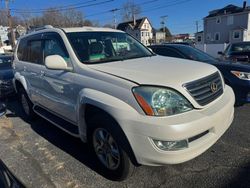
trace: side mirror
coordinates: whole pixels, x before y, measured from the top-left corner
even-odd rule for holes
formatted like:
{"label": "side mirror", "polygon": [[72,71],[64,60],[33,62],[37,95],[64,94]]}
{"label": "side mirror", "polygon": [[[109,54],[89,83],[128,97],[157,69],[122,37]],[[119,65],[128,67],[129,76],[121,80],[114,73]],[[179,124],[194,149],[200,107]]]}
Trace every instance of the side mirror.
{"label": "side mirror", "polygon": [[153,53],[154,53],[152,49],[148,47],[148,50],[152,52]]}
{"label": "side mirror", "polygon": [[5,115],[7,108],[6,110],[6,105],[2,103],[0,103],[0,117],[4,115]]}
{"label": "side mirror", "polygon": [[46,68],[54,70],[61,70],[72,71],[72,68],[67,66],[67,64],[65,60],[59,55],[49,55],[51,56],[47,56],[45,59],[45,64]]}
{"label": "side mirror", "polygon": [[223,55],[225,54],[221,51],[218,51],[218,55]]}

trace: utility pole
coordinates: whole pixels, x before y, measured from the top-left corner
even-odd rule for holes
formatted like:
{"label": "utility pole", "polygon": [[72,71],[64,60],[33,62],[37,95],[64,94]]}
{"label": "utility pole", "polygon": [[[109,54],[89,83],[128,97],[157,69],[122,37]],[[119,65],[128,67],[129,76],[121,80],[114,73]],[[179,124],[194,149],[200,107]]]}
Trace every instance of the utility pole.
{"label": "utility pole", "polygon": [[163,31],[165,34],[165,41],[166,39],[166,27],[165,29],[166,20],[168,17],[168,15],[163,15],[165,16],[161,16],[161,20],[160,24],[161,22],[161,26],[163,30]]}
{"label": "utility pole", "polygon": [[[15,45],[15,37],[12,25],[12,20],[10,11],[9,4],[10,0],[4,0],[5,1],[5,6],[7,14],[8,24],[9,26],[11,39],[9,40],[11,40],[11,44],[12,48],[13,49]],[[2,0],[0,0],[2,1],[4,1]]]}
{"label": "utility pole", "polygon": [[199,21],[196,21],[196,33],[198,33],[199,29]]}
{"label": "utility pole", "polygon": [[110,10],[113,14],[113,24],[115,30],[117,26],[116,13],[119,9],[115,8],[115,9]]}

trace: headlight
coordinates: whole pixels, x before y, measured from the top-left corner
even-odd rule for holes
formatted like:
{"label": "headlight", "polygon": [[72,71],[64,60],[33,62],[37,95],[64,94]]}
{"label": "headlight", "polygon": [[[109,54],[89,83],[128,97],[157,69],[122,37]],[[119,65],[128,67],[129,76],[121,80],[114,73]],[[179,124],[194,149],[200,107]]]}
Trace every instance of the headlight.
{"label": "headlight", "polygon": [[231,71],[232,75],[233,74],[240,79],[246,80],[250,80],[250,73],[243,72],[237,71]]}
{"label": "headlight", "polygon": [[142,86],[140,87],[136,87],[132,90],[137,101],[140,105],[146,114],[150,116],[169,116],[189,111],[193,109],[193,108],[189,101],[184,97],[176,91],[172,89],[163,88],[146,86]]}

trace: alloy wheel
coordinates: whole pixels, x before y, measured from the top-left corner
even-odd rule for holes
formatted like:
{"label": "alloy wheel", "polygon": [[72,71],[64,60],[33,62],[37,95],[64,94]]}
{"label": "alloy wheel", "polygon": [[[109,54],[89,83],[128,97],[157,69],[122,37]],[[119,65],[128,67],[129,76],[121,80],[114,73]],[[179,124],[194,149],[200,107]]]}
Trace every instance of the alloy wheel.
{"label": "alloy wheel", "polygon": [[93,136],[93,144],[95,152],[98,158],[105,167],[111,170],[115,170],[119,167],[121,159],[120,156],[120,152],[118,146],[116,142],[112,136],[107,130],[102,128],[99,128],[95,130]]}

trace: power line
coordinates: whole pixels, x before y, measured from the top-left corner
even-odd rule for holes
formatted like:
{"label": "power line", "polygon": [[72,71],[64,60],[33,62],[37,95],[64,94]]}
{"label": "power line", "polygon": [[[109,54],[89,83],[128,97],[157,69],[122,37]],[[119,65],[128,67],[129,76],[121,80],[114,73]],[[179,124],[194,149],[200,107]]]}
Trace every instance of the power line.
{"label": "power line", "polygon": [[69,8],[59,8],[47,9],[39,11],[32,11],[32,10],[30,11],[26,10],[28,11],[23,11],[13,10],[13,12],[18,13],[42,13],[47,11],[51,12],[60,11],[64,11],[72,9],[79,9],[81,8],[94,6],[108,3],[113,1],[115,0],[105,0],[107,1],[98,2],[86,5],[74,6],[73,6]]}
{"label": "power line", "polygon": [[[58,9],[65,8],[70,8],[71,7],[83,5],[89,3],[96,1],[98,0],[89,0],[89,1],[78,3],[61,6],[57,7],[54,8],[60,8]],[[18,9],[14,8],[10,10],[15,11],[45,11],[49,8],[34,9],[30,10],[24,9]]]}
{"label": "power line", "polygon": [[[95,16],[104,14],[109,13],[113,10],[108,10],[106,11],[101,12],[88,15],[85,16],[85,18]],[[149,0],[147,1],[146,1],[142,3],[135,4],[135,6],[140,6],[138,5],[143,6],[147,4],[154,3],[160,0]],[[116,8],[118,12],[119,11],[122,10],[122,7],[118,8]]]}
{"label": "power line", "polygon": [[[172,2],[174,3],[170,4],[164,6],[160,6],[146,10],[142,11],[143,12],[148,12],[157,10],[172,6],[178,5],[181,4],[186,3],[193,0],[176,0],[174,1]],[[173,2],[177,2],[175,3]]]}

